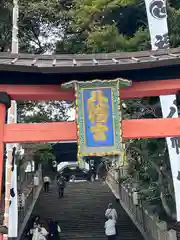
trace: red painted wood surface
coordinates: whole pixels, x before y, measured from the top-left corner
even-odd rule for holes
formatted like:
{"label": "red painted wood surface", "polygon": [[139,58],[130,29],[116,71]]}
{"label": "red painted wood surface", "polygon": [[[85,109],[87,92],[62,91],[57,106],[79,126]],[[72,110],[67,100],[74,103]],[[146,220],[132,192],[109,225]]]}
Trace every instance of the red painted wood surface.
{"label": "red painted wood surface", "polygon": [[[13,124],[5,125],[4,134],[4,142],[8,143],[19,142],[54,142],[61,141],[65,142],[72,141],[77,141],[76,126],[76,122],[62,122],[60,123],[49,123],[27,124]],[[144,138],[162,138],[169,137],[180,136],[180,118],[175,119],[151,119],[129,120],[122,120],[122,130],[124,140],[131,139]]]}
{"label": "red painted wood surface", "polygon": [[67,141],[77,141],[76,126],[75,122],[61,122],[59,123],[48,123],[28,124],[11,124],[5,125],[4,137],[4,141],[7,143],[18,142],[46,142]]}
{"label": "red painted wood surface", "polygon": [[0,91],[6,92],[11,96],[12,100],[71,100],[73,101],[75,99],[73,90],[66,90],[62,89],[60,85],[35,85],[0,85]]}
{"label": "red painted wood surface", "polygon": [[[69,100],[73,101],[74,99],[74,94],[73,90],[66,90],[62,89],[60,85],[44,85],[40,86],[30,85],[0,85],[0,92],[6,92],[15,100]],[[166,80],[143,82],[134,82],[131,87],[123,88],[120,90],[120,94],[121,98],[125,99],[130,98],[141,98],[147,96],[156,96],[170,94],[176,94],[179,90],[180,92],[180,79],[172,79],[170,80]]]}
{"label": "red painted wood surface", "polygon": [[6,108],[4,104],[0,104],[0,200],[1,198],[2,181],[3,168],[4,160],[4,141],[3,143],[4,133],[5,120],[6,114]]}

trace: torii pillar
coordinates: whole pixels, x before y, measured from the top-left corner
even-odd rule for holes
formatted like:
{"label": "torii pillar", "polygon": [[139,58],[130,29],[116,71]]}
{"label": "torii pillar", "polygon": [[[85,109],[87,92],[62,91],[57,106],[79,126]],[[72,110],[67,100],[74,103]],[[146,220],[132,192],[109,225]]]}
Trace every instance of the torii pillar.
{"label": "torii pillar", "polygon": [[[4,129],[6,118],[6,114],[7,110],[11,105],[11,100],[8,94],[4,92],[0,92],[0,200],[3,201],[5,200],[1,198],[3,197],[1,195],[2,187],[2,178],[3,174],[4,158]],[[0,240],[3,239],[3,235],[4,231],[3,231],[0,226]]]}

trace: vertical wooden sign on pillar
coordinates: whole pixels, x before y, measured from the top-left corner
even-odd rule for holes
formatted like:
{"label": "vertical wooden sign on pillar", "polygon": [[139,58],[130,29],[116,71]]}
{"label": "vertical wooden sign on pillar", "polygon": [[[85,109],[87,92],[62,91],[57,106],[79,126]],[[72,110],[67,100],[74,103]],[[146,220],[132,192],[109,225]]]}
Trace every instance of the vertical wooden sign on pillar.
{"label": "vertical wooden sign on pillar", "polygon": [[[11,103],[10,97],[9,97],[7,93],[4,92],[0,92],[0,195],[2,191],[2,179],[4,160],[4,128],[6,116],[6,110],[10,107]],[[0,239],[3,239],[3,234],[6,233],[7,233],[7,227],[5,226],[0,226]],[[1,195],[1,199],[3,202],[4,198],[3,200]]]}
{"label": "vertical wooden sign on pillar", "polygon": [[2,187],[2,176],[3,172],[4,156],[4,144],[3,140],[4,132],[4,127],[6,115],[6,108],[5,104],[4,104],[0,102],[0,198],[2,199],[1,193]]}
{"label": "vertical wooden sign on pillar", "polygon": [[[3,168],[4,152],[4,145],[3,138],[4,126],[6,114],[6,106],[4,104],[0,103],[0,196],[1,195],[2,189],[2,180]],[[0,240],[4,239],[3,238],[3,236],[1,232],[0,234]],[[1,196],[0,197],[1,197],[1,201],[2,200],[2,196]]]}
{"label": "vertical wooden sign on pillar", "polygon": [[11,100],[8,94],[4,92],[0,92],[0,198],[2,198],[1,194],[2,188],[2,176],[3,172],[4,158],[4,128],[6,117],[6,111],[11,105]]}
{"label": "vertical wooden sign on pillar", "polygon": [[[8,229],[8,236],[4,236],[4,239],[10,237],[17,237],[18,215],[17,191],[17,169],[15,161],[14,162],[12,166],[12,163],[15,158],[15,149],[17,144],[7,144],[6,147],[6,153],[7,151],[6,160],[6,172],[5,193],[5,201],[4,224]],[[13,124],[17,123],[17,105],[16,101],[11,101],[11,107],[8,111],[7,122],[7,124]]]}

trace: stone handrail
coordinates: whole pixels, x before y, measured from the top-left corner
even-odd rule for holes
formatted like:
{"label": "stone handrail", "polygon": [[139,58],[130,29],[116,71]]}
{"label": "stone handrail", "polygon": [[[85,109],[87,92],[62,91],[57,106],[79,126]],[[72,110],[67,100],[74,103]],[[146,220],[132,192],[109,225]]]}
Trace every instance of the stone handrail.
{"label": "stone handrail", "polygon": [[[35,186],[34,183],[34,173],[32,176],[32,180],[30,185],[28,191],[26,191],[25,198],[24,206],[19,208],[18,215],[18,220],[19,232],[17,240],[20,239],[22,234],[23,234],[24,228],[25,228],[30,216],[35,204],[41,190],[42,186],[42,172],[40,167],[39,169],[36,173],[36,175],[39,179],[39,183],[38,186]],[[24,192],[23,189],[22,192]]]}
{"label": "stone handrail", "polygon": [[127,213],[132,220],[143,236],[145,240],[177,240],[176,231],[167,229],[167,223],[163,221],[159,221],[159,220],[156,215],[151,214],[139,204],[135,205],[133,200],[133,196],[129,189],[124,186],[118,182],[118,177],[119,173],[117,171],[113,170],[108,173],[106,180],[106,182],[109,187],[115,196],[119,201],[121,205]]}

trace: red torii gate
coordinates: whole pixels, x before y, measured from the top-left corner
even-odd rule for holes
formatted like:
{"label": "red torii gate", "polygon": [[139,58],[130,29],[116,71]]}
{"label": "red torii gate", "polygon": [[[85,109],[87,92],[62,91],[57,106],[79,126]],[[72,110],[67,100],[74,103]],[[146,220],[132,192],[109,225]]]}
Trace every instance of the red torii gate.
{"label": "red torii gate", "polygon": [[[2,112],[0,115],[2,131],[1,130],[0,141],[4,143],[25,142],[35,142],[66,141],[76,141],[77,139],[75,122],[46,123],[34,124],[4,124],[4,120],[6,111],[4,104],[0,104],[0,108]],[[178,136],[178,128],[180,132],[180,123],[179,119],[140,119],[136,120],[122,120],[123,137],[124,139],[151,138],[161,138],[174,136]],[[30,85],[24,86],[0,85],[0,92],[5,92],[15,100],[74,100],[74,95],[73,91],[69,91],[63,90],[59,85],[45,86],[47,85],[39,86],[34,86]],[[145,82],[140,82],[132,84],[132,86],[127,88],[121,89],[120,93],[121,99],[132,98],[141,98],[145,96],[155,96],[167,94],[175,94],[180,88],[180,79],[173,80],[168,80]]]}
{"label": "red torii gate", "polygon": [[[77,139],[75,122],[71,122],[26,124],[5,124],[6,112],[6,107],[10,107],[10,100],[64,100],[73,101],[75,98],[73,91],[62,90],[61,84],[68,80],[91,79],[96,78],[101,79],[106,78],[113,79],[115,76],[128,78],[134,82],[131,87],[120,89],[120,97],[124,99],[131,98],[138,98],[171,94],[176,94],[180,89],[180,76],[179,72],[180,58],[180,49],[173,49],[153,52],[124,53],[89,55],[65,55],[49,56],[27,55],[14,55],[4,54],[0,55],[0,165],[1,169],[0,174],[0,184],[2,177],[2,171],[4,152],[4,143],[25,142],[37,142],[76,141]],[[122,135],[124,139],[149,138],[159,138],[180,136],[180,119],[140,119],[136,120],[122,120]],[[175,74],[168,79],[169,72]],[[156,78],[155,73],[158,73],[157,80],[151,80]],[[141,81],[136,80],[144,77]],[[154,74],[149,74],[154,71]],[[132,79],[135,75],[135,80]]]}

